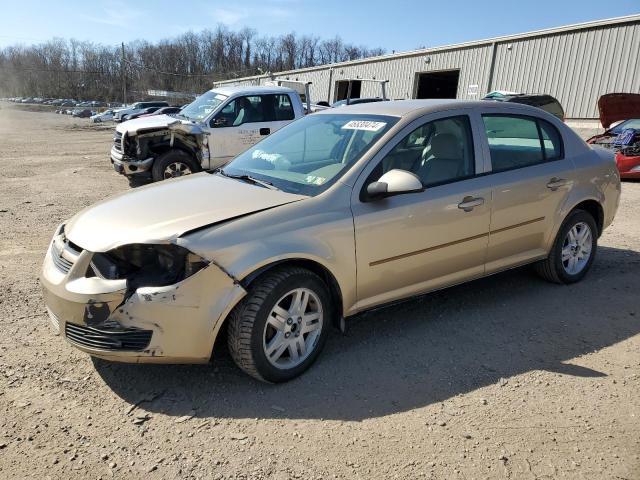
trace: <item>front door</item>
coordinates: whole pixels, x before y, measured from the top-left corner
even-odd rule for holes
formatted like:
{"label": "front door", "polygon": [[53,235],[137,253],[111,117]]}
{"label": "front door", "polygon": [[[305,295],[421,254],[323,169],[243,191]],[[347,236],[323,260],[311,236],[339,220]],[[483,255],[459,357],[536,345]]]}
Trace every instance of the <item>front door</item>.
{"label": "front door", "polygon": [[[491,204],[491,189],[485,176],[476,176],[483,168],[480,144],[474,144],[471,119],[467,114],[461,113],[416,122],[398,135],[401,140],[389,150],[381,152],[367,178],[361,186],[356,185],[352,202],[356,242],[358,302],[354,311],[457,283],[483,274],[487,246]],[[408,170],[418,176],[425,187],[424,191],[396,196],[380,200],[368,200],[365,193],[367,185],[392,169]]]}
{"label": "front door", "polygon": [[290,97],[286,94],[271,94],[238,97],[227,104],[210,122],[210,136],[208,140],[211,162],[211,168],[215,168],[226,163],[264,138],[293,120],[295,116]]}

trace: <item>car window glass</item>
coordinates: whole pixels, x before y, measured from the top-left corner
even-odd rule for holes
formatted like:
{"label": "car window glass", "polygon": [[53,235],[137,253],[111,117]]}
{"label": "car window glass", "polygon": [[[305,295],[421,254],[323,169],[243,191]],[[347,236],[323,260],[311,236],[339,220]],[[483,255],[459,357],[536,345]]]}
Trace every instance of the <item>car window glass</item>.
{"label": "car window glass", "polygon": [[309,115],[282,128],[239,156],[224,168],[224,173],[235,174],[248,174],[270,182],[285,191],[313,195],[327,187],[353,165],[396,122],[397,118],[373,115],[319,114]]}
{"label": "car window glass", "polygon": [[270,95],[273,99],[274,105],[274,120],[279,121],[293,120],[295,116],[292,104],[289,95],[283,94],[278,95]]}
{"label": "car window glass", "polygon": [[562,158],[562,142],[560,134],[554,126],[544,120],[531,117],[508,115],[491,114],[482,116],[489,146],[493,172],[497,172],[527,167]]}
{"label": "car window glass", "polygon": [[263,96],[243,96],[235,99],[222,109],[222,111],[217,115],[217,119],[222,121],[224,126],[239,126],[243,124],[250,123],[264,122],[263,100]]}
{"label": "car window glass", "polygon": [[475,164],[473,142],[469,119],[466,115],[462,115],[433,121],[420,126],[405,137],[386,155],[372,176],[372,182],[392,169],[401,169],[415,173],[426,187],[447,183],[472,176],[475,172]]}
{"label": "car window glass", "polygon": [[560,134],[554,126],[543,120],[539,120],[539,123],[543,141],[545,157],[547,161],[562,159],[562,143]]}
{"label": "car window glass", "polygon": [[541,145],[536,121],[531,118],[497,115],[482,115],[488,140],[493,171],[497,172],[539,164],[545,160]]}

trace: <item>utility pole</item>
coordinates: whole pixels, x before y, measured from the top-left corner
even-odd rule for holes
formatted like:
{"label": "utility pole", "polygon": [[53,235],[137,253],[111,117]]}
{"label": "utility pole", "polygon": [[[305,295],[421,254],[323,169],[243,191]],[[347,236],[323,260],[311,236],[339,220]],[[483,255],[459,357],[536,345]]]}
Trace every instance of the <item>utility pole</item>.
{"label": "utility pole", "polygon": [[122,76],[123,98],[123,104],[126,105],[127,101],[126,79],[125,60],[125,49],[124,42],[122,42],[121,47],[121,72]]}

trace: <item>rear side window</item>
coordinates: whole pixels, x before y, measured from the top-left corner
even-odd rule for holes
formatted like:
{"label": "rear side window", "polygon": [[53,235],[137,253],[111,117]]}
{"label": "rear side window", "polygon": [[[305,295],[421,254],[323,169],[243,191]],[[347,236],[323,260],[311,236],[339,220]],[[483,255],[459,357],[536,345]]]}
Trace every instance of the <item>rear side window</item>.
{"label": "rear side window", "polygon": [[273,121],[282,121],[293,120],[295,116],[291,100],[289,96],[290,95],[282,94],[276,95],[269,95],[269,97],[272,97],[273,107]]}
{"label": "rear side window", "polygon": [[489,146],[493,172],[498,172],[522,168],[539,164],[549,161],[561,159],[563,154],[561,136],[555,127],[546,121],[532,117],[507,115],[482,115]]}
{"label": "rear side window", "polygon": [[551,124],[543,120],[538,120],[541,132],[544,148],[544,153],[547,161],[557,160],[562,159],[563,155],[562,146],[562,142],[559,131]]}

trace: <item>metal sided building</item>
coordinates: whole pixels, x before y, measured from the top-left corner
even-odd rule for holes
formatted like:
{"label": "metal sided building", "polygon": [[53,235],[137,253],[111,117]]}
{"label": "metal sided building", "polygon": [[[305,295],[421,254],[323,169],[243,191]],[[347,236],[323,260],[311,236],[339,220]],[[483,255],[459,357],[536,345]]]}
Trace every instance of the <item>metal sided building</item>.
{"label": "metal sided building", "polygon": [[[312,82],[310,89],[312,100],[333,102],[346,97],[348,79],[369,79],[388,80],[387,97],[393,99],[420,98],[443,98],[478,99],[494,89],[530,93],[547,93],[559,99],[564,108],[567,119],[598,119],[597,100],[602,94],[616,92],[640,93],[640,14],[458,44],[418,50],[314,67],[224,81],[216,85],[257,85],[278,80],[294,80]],[[380,87],[373,82],[352,82],[352,97],[380,96]]]}

